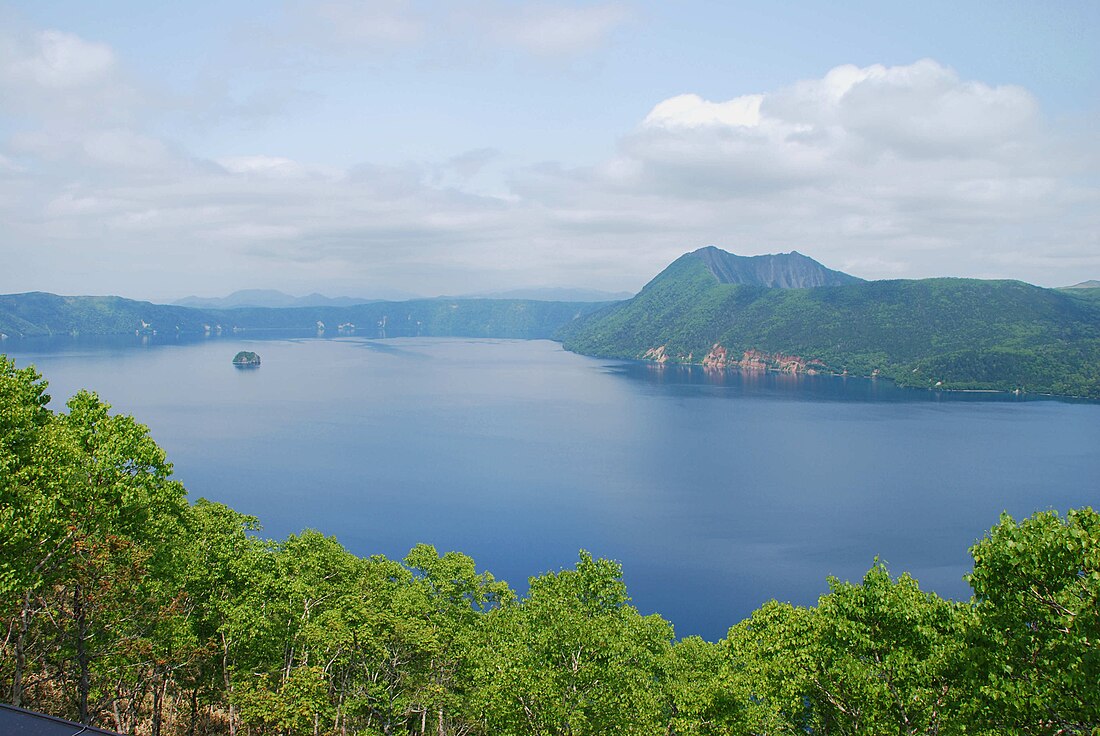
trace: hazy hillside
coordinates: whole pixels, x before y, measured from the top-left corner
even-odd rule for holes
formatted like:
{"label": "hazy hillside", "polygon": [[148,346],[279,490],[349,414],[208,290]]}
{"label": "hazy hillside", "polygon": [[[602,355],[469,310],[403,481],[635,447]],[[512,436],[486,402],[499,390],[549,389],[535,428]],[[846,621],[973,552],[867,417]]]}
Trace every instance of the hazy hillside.
{"label": "hazy hillside", "polygon": [[63,334],[123,334],[143,332],[200,334],[208,330],[315,329],[320,322],[331,332],[340,328],[367,336],[398,336],[421,335],[518,338],[548,338],[563,325],[601,306],[601,304],[493,299],[443,299],[381,302],[339,307],[332,306],[279,308],[197,309],[179,306],[160,305],[114,297],[72,297],[37,292],[24,294],[0,295],[0,332],[14,338]]}
{"label": "hazy hillside", "polygon": [[597,356],[697,363],[718,367],[766,368],[889,376],[904,385],[967,389],[990,389],[1100,396],[1100,301],[1020,282],[961,279],[896,280],[789,289],[722,282],[714,272],[712,255],[698,250],[675,261],[630,301],[606,307],[560,331],[566,349]]}

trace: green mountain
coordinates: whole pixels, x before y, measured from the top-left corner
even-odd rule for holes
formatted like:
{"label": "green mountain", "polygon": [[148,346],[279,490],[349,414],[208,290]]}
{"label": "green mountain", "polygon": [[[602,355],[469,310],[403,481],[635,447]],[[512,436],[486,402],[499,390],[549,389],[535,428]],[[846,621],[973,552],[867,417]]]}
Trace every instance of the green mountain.
{"label": "green mountain", "polygon": [[952,389],[1007,390],[1100,397],[1100,300],[1089,298],[1087,289],[1076,293],[1038,287],[1020,282],[947,278],[844,283],[803,288],[774,288],[807,281],[794,279],[794,267],[827,269],[800,255],[772,256],[780,270],[769,282],[735,283],[714,264],[734,263],[721,251],[707,248],[682,256],[644,287],[634,299],[603,308],[566,326],[557,334],[568,350],[595,356],[702,364],[716,368],[774,369],[792,372],[820,372],[889,377],[903,385]]}
{"label": "green mountain", "polygon": [[61,296],[38,292],[22,294],[0,295],[0,333],[13,338],[65,334],[101,335],[138,333],[187,334],[241,330],[287,329],[316,329],[322,325],[333,333],[339,330],[367,336],[450,336],[520,338],[550,338],[558,328],[604,305],[595,303],[494,299],[430,299],[337,306],[271,308],[200,309],[130,300],[118,297]]}

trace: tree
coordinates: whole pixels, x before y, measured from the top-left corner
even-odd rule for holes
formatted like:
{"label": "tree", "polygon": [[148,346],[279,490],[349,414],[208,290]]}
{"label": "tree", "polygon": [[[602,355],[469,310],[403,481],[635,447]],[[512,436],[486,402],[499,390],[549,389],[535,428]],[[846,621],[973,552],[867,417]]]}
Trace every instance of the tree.
{"label": "tree", "polygon": [[916,580],[906,573],[893,580],[885,566],[877,563],[867,572],[859,586],[830,579],[831,592],[820,600],[816,613],[814,700],[825,721],[842,733],[948,734],[960,732],[956,710],[962,687],[961,666],[963,636],[968,609],[920,590]]}
{"label": "tree", "polygon": [[200,707],[211,708],[224,705],[230,733],[236,733],[238,719],[235,708],[237,673],[261,670],[281,652],[273,625],[265,614],[274,590],[275,560],[270,545],[254,535],[261,529],[258,520],[235,511],[226,506],[200,498],[194,505],[190,539],[186,549],[186,571],[183,587],[193,608],[190,624],[197,649],[195,657],[177,675],[178,684],[188,692],[188,723],[193,728],[200,718]]}
{"label": "tree", "polygon": [[110,415],[110,407],[89,392],[80,392],[67,403],[68,414],[56,415],[47,408],[46,385],[32,369],[17,370],[4,358],[0,362],[0,582],[7,633],[4,640],[5,664],[0,667],[11,703],[34,705],[47,698],[54,702],[50,710],[89,723],[110,715],[119,729],[123,720],[133,723],[151,695],[153,732],[158,732],[163,698],[169,679],[166,669],[179,653],[179,553],[190,514],[182,486],[170,479],[171,467],[145,428],[129,417]]}
{"label": "tree", "polygon": [[824,732],[823,716],[815,706],[814,691],[814,677],[818,666],[814,648],[816,638],[814,610],[772,600],[751,614],[749,618],[730,628],[726,642],[732,675],[734,695],[746,726],[744,733],[761,734],[798,734]]}
{"label": "tree", "polygon": [[480,620],[486,613],[513,599],[513,593],[505,582],[496,581],[491,573],[477,573],[473,558],[453,551],[440,555],[432,545],[419,544],[405,557],[405,564],[413,573],[413,583],[424,595],[431,643],[421,664],[414,701],[411,706],[412,715],[419,715],[418,733],[426,733],[429,717],[438,736],[469,731],[478,715],[470,706],[470,682]]}
{"label": "tree", "polygon": [[941,734],[959,732],[956,705],[962,694],[961,651],[968,609],[920,590],[915,580],[905,573],[894,581],[883,564],[874,564],[858,586],[830,578],[831,592],[820,599],[817,608],[807,609],[771,602],[730,631],[729,641],[735,672],[750,695],[745,704],[757,732],[858,734],[862,733]]}
{"label": "tree", "polygon": [[750,707],[748,694],[733,673],[727,647],[722,643],[709,643],[698,637],[686,637],[673,646],[665,663],[663,677],[668,719],[667,733],[677,736],[716,736],[751,732],[751,720],[746,712]]}
{"label": "tree", "polygon": [[[73,447],[61,442],[53,414],[48,408],[47,384],[33,368],[16,369],[13,362],[0,354],[0,612],[5,628],[0,666],[0,679],[9,702],[17,706],[23,704],[28,686],[28,650],[33,650],[35,634],[34,624],[43,606],[42,599],[63,566],[65,556],[75,533],[67,523],[63,486],[74,456]],[[38,667],[32,656],[31,669]]]}
{"label": "tree", "polygon": [[[162,449],[150,438],[147,428],[126,415],[110,415],[110,407],[91,392],[80,391],[67,402],[68,413],[58,418],[69,442],[76,448],[76,457],[63,492],[71,506],[68,518],[72,535],[67,578],[55,587],[63,649],[72,663],[65,670],[77,679],[75,713],[81,722],[90,724],[100,710],[111,704],[118,725],[118,700],[125,698],[134,713],[143,705],[145,689],[152,689],[154,732],[159,727],[160,711],[167,682],[165,648],[179,627],[167,621],[178,608],[176,599],[182,579],[181,552],[191,512],[182,485],[170,479],[171,468]],[[120,692],[116,684],[125,670],[143,669],[144,674],[131,680],[126,692]],[[138,669],[132,657],[139,652],[147,657]]]}
{"label": "tree", "polygon": [[1064,519],[1053,511],[1037,513],[1019,524],[1007,513],[985,538],[971,548],[975,568],[969,579],[975,595],[977,620],[970,643],[975,691],[972,706],[973,720],[999,729],[1038,734],[1091,734],[1100,731],[1100,515],[1091,508],[1070,510]]}
{"label": "tree", "polygon": [[486,619],[485,658],[478,671],[478,699],[485,716],[485,730],[493,734],[545,734],[579,736],[586,734],[654,734],[664,729],[665,719],[661,689],[661,669],[671,645],[672,627],[657,615],[643,617],[629,604],[619,564],[582,553],[576,568],[531,579],[528,598],[491,612]]}

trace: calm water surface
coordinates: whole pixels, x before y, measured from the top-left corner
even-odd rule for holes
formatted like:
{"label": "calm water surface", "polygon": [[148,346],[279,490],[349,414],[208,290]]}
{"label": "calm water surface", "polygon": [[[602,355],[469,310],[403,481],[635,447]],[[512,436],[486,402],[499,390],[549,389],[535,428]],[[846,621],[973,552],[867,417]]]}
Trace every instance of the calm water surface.
{"label": "calm water surface", "polygon": [[[659,612],[674,623],[678,634],[716,638],[770,597],[810,605],[826,588],[826,576],[858,580],[878,555],[896,573],[909,570],[927,588],[949,597],[967,598],[968,547],[994,524],[1002,510],[1019,515],[1100,503],[1100,404],[896,389],[888,381],[730,373],[713,375],[696,368],[664,368],[576,356],[552,342],[420,338],[377,340],[351,338],[234,339],[143,345],[135,339],[100,341],[9,341],[0,347],[23,365],[34,362],[50,383],[55,406],[83,386],[148,425],[190,492],[260,517],[267,535],[278,538],[310,526],[336,536],[353,552],[401,558],[417,541],[460,551],[522,591],[529,576],[573,565],[580,549],[622,561],[629,592],[642,612]],[[241,349],[260,352],[264,364],[257,370],[236,370],[229,361]]]}

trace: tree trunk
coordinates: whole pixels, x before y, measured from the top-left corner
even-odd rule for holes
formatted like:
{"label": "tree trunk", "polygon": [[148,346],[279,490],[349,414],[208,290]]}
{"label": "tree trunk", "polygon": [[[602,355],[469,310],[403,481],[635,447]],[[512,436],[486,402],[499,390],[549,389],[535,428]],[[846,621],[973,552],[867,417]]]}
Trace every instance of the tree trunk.
{"label": "tree trunk", "polygon": [[20,616],[19,630],[15,644],[15,669],[13,675],[11,694],[11,704],[17,707],[21,707],[23,692],[23,674],[25,670],[26,658],[26,640],[29,630],[30,618],[31,595],[29,590],[25,592],[23,604]]}
{"label": "tree trunk", "polygon": [[88,704],[90,689],[90,664],[87,649],[87,613],[82,593],[82,589],[79,585],[74,588],[74,614],[76,630],[76,649],[79,672],[78,697],[79,723],[90,726]]}
{"label": "tree trunk", "polygon": [[196,728],[198,705],[198,684],[192,689],[191,696],[191,700],[190,719],[187,734],[190,736],[195,736],[196,732]]}
{"label": "tree trunk", "polygon": [[151,730],[151,736],[160,736],[162,721],[162,717],[164,693],[167,684],[166,680],[163,682],[158,681],[155,676],[153,686],[153,706]]}
{"label": "tree trunk", "polygon": [[235,709],[232,700],[232,690],[230,674],[230,670],[228,665],[229,655],[229,643],[224,634],[221,634],[222,646],[222,667],[223,681],[225,689],[225,696],[228,706],[229,736],[236,736],[236,728]]}

